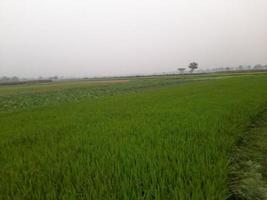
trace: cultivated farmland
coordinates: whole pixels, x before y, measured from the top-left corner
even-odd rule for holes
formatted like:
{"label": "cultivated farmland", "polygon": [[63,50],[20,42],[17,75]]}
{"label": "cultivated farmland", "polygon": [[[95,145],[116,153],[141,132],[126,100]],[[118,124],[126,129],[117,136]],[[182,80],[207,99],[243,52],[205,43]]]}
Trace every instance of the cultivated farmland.
{"label": "cultivated farmland", "polygon": [[183,76],[170,76],[143,78],[130,78],[126,81],[116,82],[92,82],[88,81],[74,82],[65,82],[17,86],[0,86],[0,199],[164,199],[185,199],[202,200],[226,199],[229,195],[228,178],[231,167],[230,156],[235,145],[251,122],[267,106],[267,74],[258,74],[215,75]]}

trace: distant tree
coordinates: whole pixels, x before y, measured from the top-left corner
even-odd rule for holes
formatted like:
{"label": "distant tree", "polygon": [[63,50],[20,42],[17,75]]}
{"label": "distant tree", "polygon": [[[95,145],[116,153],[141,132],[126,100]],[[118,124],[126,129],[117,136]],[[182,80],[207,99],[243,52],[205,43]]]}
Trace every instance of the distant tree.
{"label": "distant tree", "polygon": [[243,65],[239,65],[238,70],[241,71],[243,70]]}
{"label": "distant tree", "polygon": [[52,77],[48,78],[51,80],[58,80],[58,76],[54,76]]}
{"label": "distant tree", "polygon": [[1,82],[5,82],[9,80],[9,78],[5,76],[1,77],[0,80]]}
{"label": "distant tree", "polygon": [[185,68],[178,68],[178,70],[180,74],[184,74],[184,71],[187,69]]}
{"label": "distant tree", "polygon": [[191,62],[188,67],[189,68],[191,73],[193,73],[194,70],[198,68],[198,63],[194,62]]}
{"label": "distant tree", "polygon": [[255,71],[256,70],[260,70],[263,69],[263,66],[260,64],[258,64],[254,66]]}
{"label": "distant tree", "polygon": [[15,76],[14,76],[9,79],[14,82],[20,81],[19,80],[19,78]]}

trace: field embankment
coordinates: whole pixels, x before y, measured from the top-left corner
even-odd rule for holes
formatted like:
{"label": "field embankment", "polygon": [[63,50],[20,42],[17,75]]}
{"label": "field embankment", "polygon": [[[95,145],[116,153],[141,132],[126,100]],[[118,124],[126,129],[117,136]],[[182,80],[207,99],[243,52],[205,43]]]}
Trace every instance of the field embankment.
{"label": "field embankment", "polygon": [[258,116],[255,120],[250,126],[244,135],[239,139],[232,155],[231,165],[230,182],[230,187],[232,194],[231,199],[236,200],[236,199],[253,200],[267,200],[267,108],[262,114]]}

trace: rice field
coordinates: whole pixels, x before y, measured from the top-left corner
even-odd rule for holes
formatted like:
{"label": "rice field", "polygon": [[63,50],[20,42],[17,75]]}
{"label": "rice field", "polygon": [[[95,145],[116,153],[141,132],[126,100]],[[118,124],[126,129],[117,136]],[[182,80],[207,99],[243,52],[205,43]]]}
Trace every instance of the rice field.
{"label": "rice field", "polygon": [[153,78],[133,78],[123,82],[113,82],[91,83],[86,81],[73,83],[50,83],[46,85],[6,86],[0,87],[0,199],[157,199],[179,199],[206,200],[225,199],[231,196],[228,186],[228,176],[230,168],[230,156],[235,145],[253,119],[267,106],[267,73],[226,76],[222,75],[210,76],[193,76],[187,77],[169,76]]}

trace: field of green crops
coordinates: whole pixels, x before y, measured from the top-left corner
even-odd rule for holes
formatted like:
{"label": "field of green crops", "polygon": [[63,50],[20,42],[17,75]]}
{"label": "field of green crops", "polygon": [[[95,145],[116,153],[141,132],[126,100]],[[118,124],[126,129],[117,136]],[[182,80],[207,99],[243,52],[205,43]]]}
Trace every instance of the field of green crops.
{"label": "field of green crops", "polygon": [[230,157],[232,150],[236,143],[243,135],[244,131],[251,122],[267,105],[267,74],[258,74],[202,76],[192,76],[184,77],[172,76],[145,78],[134,78],[124,82],[104,83],[92,83],[85,81],[72,83],[68,82],[18,86],[0,86],[0,199],[120,199],[162,199],[223,200],[230,196],[228,184]]}

